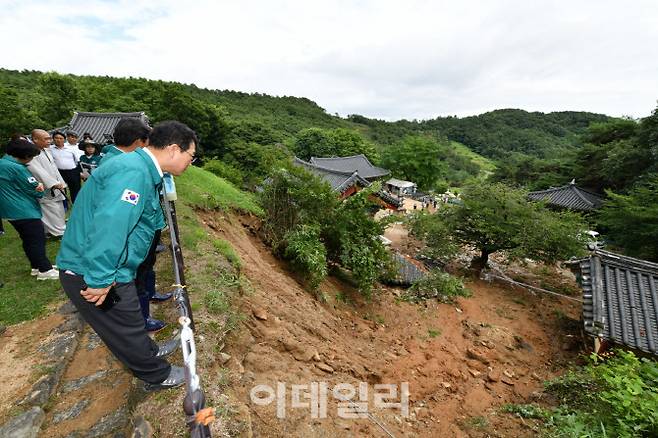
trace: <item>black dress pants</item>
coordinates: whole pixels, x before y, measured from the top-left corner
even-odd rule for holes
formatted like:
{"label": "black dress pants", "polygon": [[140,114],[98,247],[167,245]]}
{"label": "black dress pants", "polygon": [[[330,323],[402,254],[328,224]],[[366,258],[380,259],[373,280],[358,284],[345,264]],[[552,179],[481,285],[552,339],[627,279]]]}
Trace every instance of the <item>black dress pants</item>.
{"label": "black dress pants", "polygon": [[18,220],[8,220],[18,233],[22,241],[23,249],[33,269],[39,269],[40,272],[45,272],[52,269],[52,265],[47,256],[45,247],[46,241],[44,229],[41,219],[22,219]]}
{"label": "black dress pants", "polygon": [[80,168],[76,167],[77,168],[67,170],[59,169],[60,174],[67,185],[68,186],[71,199],[71,203],[74,203],[78,193],[80,191],[81,187]]}
{"label": "black dress pants", "polygon": [[65,292],[85,320],[94,330],[118,360],[131,370],[134,375],[144,381],[151,383],[160,383],[169,376],[171,366],[165,359],[156,357],[158,346],[146,333],[134,282],[116,284],[110,291],[101,307],[87,301],[81,296],[80,291],[87,287],[82,276],[60,271],[60,280]]}
{"label": "black dress pants", "polygon": [[156,252],[157,246],[160,242],[161,234],[161,230],[156,230],[154,236],[152,243],[144,260],[137,269],[135,283],[145,321],[150,315],[149,302],[152,294],[156,291],[153,286],[153,290],[148,290],[149,282],[149,277],[155,278],[155,274],[153,270],[156,260]]}

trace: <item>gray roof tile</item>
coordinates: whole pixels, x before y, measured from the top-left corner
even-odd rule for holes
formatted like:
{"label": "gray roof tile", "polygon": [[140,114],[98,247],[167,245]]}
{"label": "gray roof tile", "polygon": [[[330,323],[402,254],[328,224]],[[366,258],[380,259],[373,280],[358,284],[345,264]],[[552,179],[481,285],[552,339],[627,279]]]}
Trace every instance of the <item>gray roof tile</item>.
{"label": "gray roof tile", "polygon": [[368,187],[371,183],[361,177],[357,172],[345,172],[335,171],[319,167],[295,157],[293,163],[304,168],[308,171],[319,177],[330,184],[331,188],[336,191],[342,193],[354,185],[357,184],[363,187]]}
{"label": "gray roof tile", "polygon": [[95,141],[102,144],[110,141],[104,134],[112,135],[117,124],[123,118],[139,118],[147,124],[149,123],[148,118],[144,112],[120,113],[122,112],[110,113],[75,112],[73,117],[67,128],[76,131],[81,138],[84,133],[90,133]]}
{"label": "gray roof tile", "polygon": [[585,329],[589,334],[647,352],[658,354],[658,264],[645,261],[597,249],[590,257],[579,261],[579,269],[582,277],[583,299],[583,314]]}
{"label": "gray roof tile", "polygon": [[315,157],[310,158],[310,163],[316,166],[324,168],[329,170],[341,172],[358,172],[361,177],[369,180],[372,179],[382,177],[390,174],[390,171],[382,168],[377,167],[371,164],[367,157],[362,154],[346,157],[319,158]]}
{"label": "gray roof tile", "polygon": [[572,183],[565,186],[540,191],[530,192],[528,198],[535,201],[541,201],[546,200],[549,205],[573,210],[588,211],[593,210],[600,207],[603,202],[603,198],[596,194],[583,189]]}

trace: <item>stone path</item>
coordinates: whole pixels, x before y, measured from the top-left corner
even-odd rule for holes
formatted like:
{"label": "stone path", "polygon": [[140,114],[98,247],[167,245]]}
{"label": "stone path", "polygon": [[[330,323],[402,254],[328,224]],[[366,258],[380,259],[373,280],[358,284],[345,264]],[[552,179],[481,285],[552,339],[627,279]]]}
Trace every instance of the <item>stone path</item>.
{"label": "stone path", "polygon": [[[0,438],[28,438],[40,436],[56,438],[124,437],[131,420],[131,408],[143,394],[133,382],[133,377],[108,351],[94,332],[82,322],[77,314],[68,303],[59,310],[55,326],[40,335],[41,342],[37,342],[28,350],[21,353],[27,357],[39,357],[42,361],[38,364],[39,370],[45,370],[44,374],[26,388],[19,388],[15,391],[13,403],[5,417],[5,424],[0,426]],[[18,357],[13,359],[15,366],[21,366]],[[53,320],[53,315],[44,320]],[[8,332],[11,336],[11,327]]]}

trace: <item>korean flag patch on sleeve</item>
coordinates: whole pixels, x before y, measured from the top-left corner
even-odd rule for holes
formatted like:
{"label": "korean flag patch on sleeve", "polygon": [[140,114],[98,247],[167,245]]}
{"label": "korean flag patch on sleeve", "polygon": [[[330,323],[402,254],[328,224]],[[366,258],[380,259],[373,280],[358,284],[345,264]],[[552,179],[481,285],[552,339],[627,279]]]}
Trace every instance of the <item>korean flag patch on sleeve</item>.
{"label": "korean flag patch on sleeve", "polygon": [[37,178],[32,177],[28,177],[27,181],[32,184],[38,184],[37,180],[35,179]]}
{"label": "korean flag patch on sleeve", "polygon": [[121,200],[129,203],[133,205],[137,205],[139,201],[140,195],[140,194],[131,190],[127,189],[125,189],[121,197]]}

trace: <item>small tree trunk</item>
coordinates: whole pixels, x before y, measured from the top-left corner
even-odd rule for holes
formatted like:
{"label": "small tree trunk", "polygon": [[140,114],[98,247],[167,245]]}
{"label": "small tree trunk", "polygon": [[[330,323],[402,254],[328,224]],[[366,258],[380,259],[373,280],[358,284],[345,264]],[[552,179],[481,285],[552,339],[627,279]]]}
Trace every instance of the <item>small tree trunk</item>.
{"label": "small tree trunk", "polygon": [[487,266],[489,255],[490,254],[486,249],[482,249],[480,257],[474,257],[471,262],[470,268],[478,274]]}

